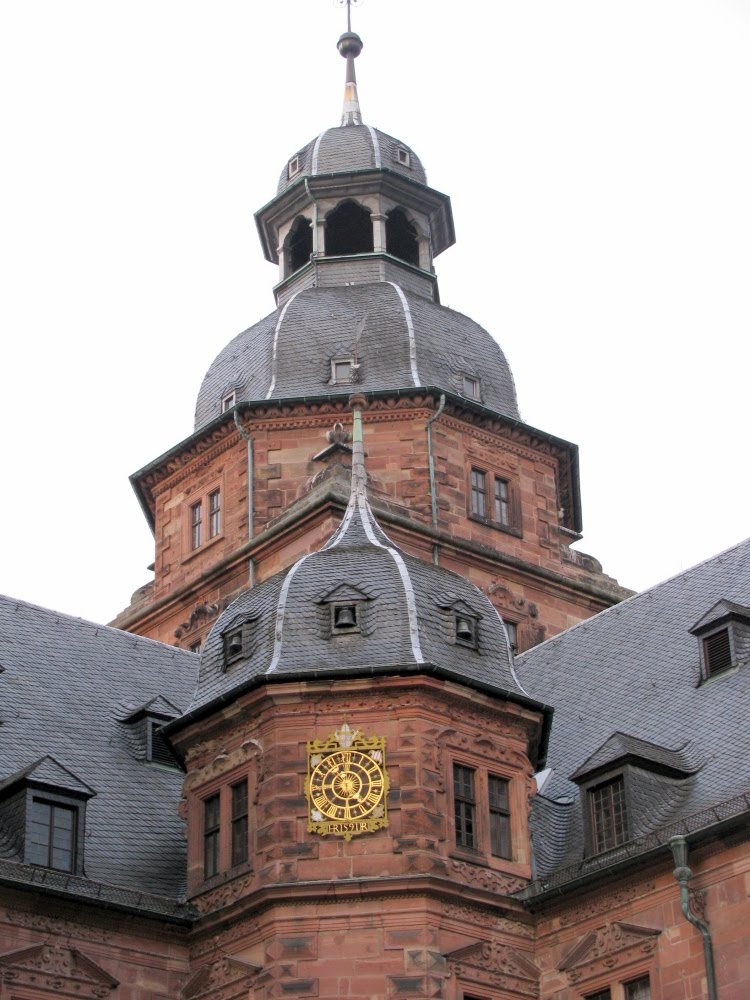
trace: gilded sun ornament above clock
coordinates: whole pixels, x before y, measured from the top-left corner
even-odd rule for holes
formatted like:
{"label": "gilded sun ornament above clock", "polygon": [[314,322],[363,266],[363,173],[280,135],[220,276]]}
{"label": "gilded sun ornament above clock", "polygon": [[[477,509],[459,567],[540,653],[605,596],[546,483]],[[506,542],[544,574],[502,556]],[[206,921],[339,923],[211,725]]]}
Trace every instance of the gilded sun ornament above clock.
{"label": "gilded sun ornament above clock", "polygon": [[366,737],[358,730],[353,730],[345,723],[325,740],[312,740],[307,742],[308,772],[305,787],[309,810],[308,831],[325,836],[331,834],[344,837],[348,841],[353,836],[374,831],[388,826],[386,797],[389,783],[385,766],[385,739],[377,736]]}

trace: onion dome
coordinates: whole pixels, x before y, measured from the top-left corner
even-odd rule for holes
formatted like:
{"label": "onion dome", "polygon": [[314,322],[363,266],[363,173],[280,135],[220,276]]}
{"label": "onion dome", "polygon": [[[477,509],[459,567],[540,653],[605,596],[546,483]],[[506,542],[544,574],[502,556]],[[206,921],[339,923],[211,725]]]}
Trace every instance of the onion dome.
{"label": "onion dome", "polygon": [[291,568],[242,593],[219,617],[205,643],[192,713],[260,682],[288,679],[432,672],[531,705],[516,677],[507,633],[499,614],[484,593],[463,577],[399,551],[378,524],[367,501],[360,412],[355,408],[354,418],[351,498],[341,524],[323,548],[299,559]]}
{"label": "onion dome", "polygon": [[197,397],[196,430],[219,416],[228,397],[236,402],[342,393],[349,395],[353,385],[365,392],[432,386],[471,399],[510,419],[519,419],[514,380],[502,349],[486,330],[470,318],[386,281],[370,284],[305,289],[289,299],[285,305],[233,339],[210,366]]}

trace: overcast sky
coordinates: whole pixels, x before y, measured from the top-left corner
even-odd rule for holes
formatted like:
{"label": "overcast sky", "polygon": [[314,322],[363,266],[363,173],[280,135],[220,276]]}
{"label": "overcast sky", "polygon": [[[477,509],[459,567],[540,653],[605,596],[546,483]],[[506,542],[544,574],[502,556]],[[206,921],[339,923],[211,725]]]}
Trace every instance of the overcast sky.
{"label": "overcast sky", "polygon": [[[580,446],[584,536],[578,547],[596,556],[622,584],[641,590],[748,535],[747,389],[750,367],[750,127],[750,4],[745,0],[501,0],[464,4],[434,0],[366,0],[352,18],[366,45],[357,65],[364,120],[412,145],[425,163],[430,184],[452,196],[458,243],[436,260],[443,303],[476,318],[500,341],[514,371],[523,420]],[[231,337],[272,310],[276,269],[263,260],[251,214],[270,199],[288,157],[339,118],[345,65],[334,47],[346,17],[330,0],[1,0],[0,5],[0,284],[2,461],[0,591],[95,620],[110,620],[148,578],[154,543],[127,477],[192,432],[195,396],[207,366]]]}

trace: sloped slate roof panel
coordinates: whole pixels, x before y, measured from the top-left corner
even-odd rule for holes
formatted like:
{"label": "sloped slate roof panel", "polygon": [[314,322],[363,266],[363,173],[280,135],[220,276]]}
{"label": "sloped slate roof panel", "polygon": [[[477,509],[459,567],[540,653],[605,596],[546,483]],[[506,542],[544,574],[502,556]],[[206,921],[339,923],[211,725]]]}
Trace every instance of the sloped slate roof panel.
{"label": "sloped slate roof panel", "polygon": [[311,395],[340,392],[348,396],[352,385],[330,385],[331,358],[358,355],[361,365],[357,388],[363,391],[392,390],[415,386],[414,367],[422,386],[433,385],[455,393],[461,393],[463,372],[481,379],[482,403],[499,414],[520,420],[513,377],[503,351],[489,333],[468,317],[403,289],[404,301],[390,282],[305,289],[281,308],[233,339],[211,365],[200,388],[196,408],[196,430],[221,414],[221,400],[234,388],[238,402]]}
{"label": "sloped slate roof panel", "polygon": [[[746,724],[750,697],[750,669],[742,667],[700,684],[699,640],[688,631],[718,600],[726,599],[745,606],[750,602],[750,539],[717,556],[607,610],[521,655],[515,660],[521,681],[531,695],[555,706],[547,764],[556,770],[555,792],[578,800],[578,786],[565,778],[578,770],[616,731],[624,731],[638,739],[667,748],[681,747],[689,736],[696,754],[707,762],[695,776],[681,783],[680,801],[669,804],[669,821],[683,818],[750,790],[750,727]],[[649,792],[640,787],[640,809],[653,817],[645,824],[653,829],[664,821],[660,799],[664,792],[662,781]]]}
{"label": "sloped slate roof panel", "polygon": [[89,800],[86,812],[85,869],[86,877],[123,888],[175,896],[184,891],[185,851],[183,824],[176,813],[184,777],[181,772],[134,760],[116,717],[126,704],[139,705],[160,695],[184,708],[188,703],[196,681],[198,659],[193,653],[0,596],[0,698],[1,728],[0,781],[48,754],[97,794]]}

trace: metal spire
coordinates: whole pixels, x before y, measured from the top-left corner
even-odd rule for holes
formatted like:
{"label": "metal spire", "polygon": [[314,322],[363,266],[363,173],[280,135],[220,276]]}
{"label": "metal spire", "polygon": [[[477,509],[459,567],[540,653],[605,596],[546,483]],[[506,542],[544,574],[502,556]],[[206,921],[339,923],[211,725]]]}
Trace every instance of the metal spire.
{"label": "metal spire", "polygon": [[337,47],[340,53],[347,60],[344,101],[341,125],[362,125],[362,117],[358,97],[354,60],[360,53],[363,47],[363,43],[360,37],[351,30],[351,5],[358,5],[359,0],[335,0],[337,6],[347,6],[347,30],[338,40]]}

